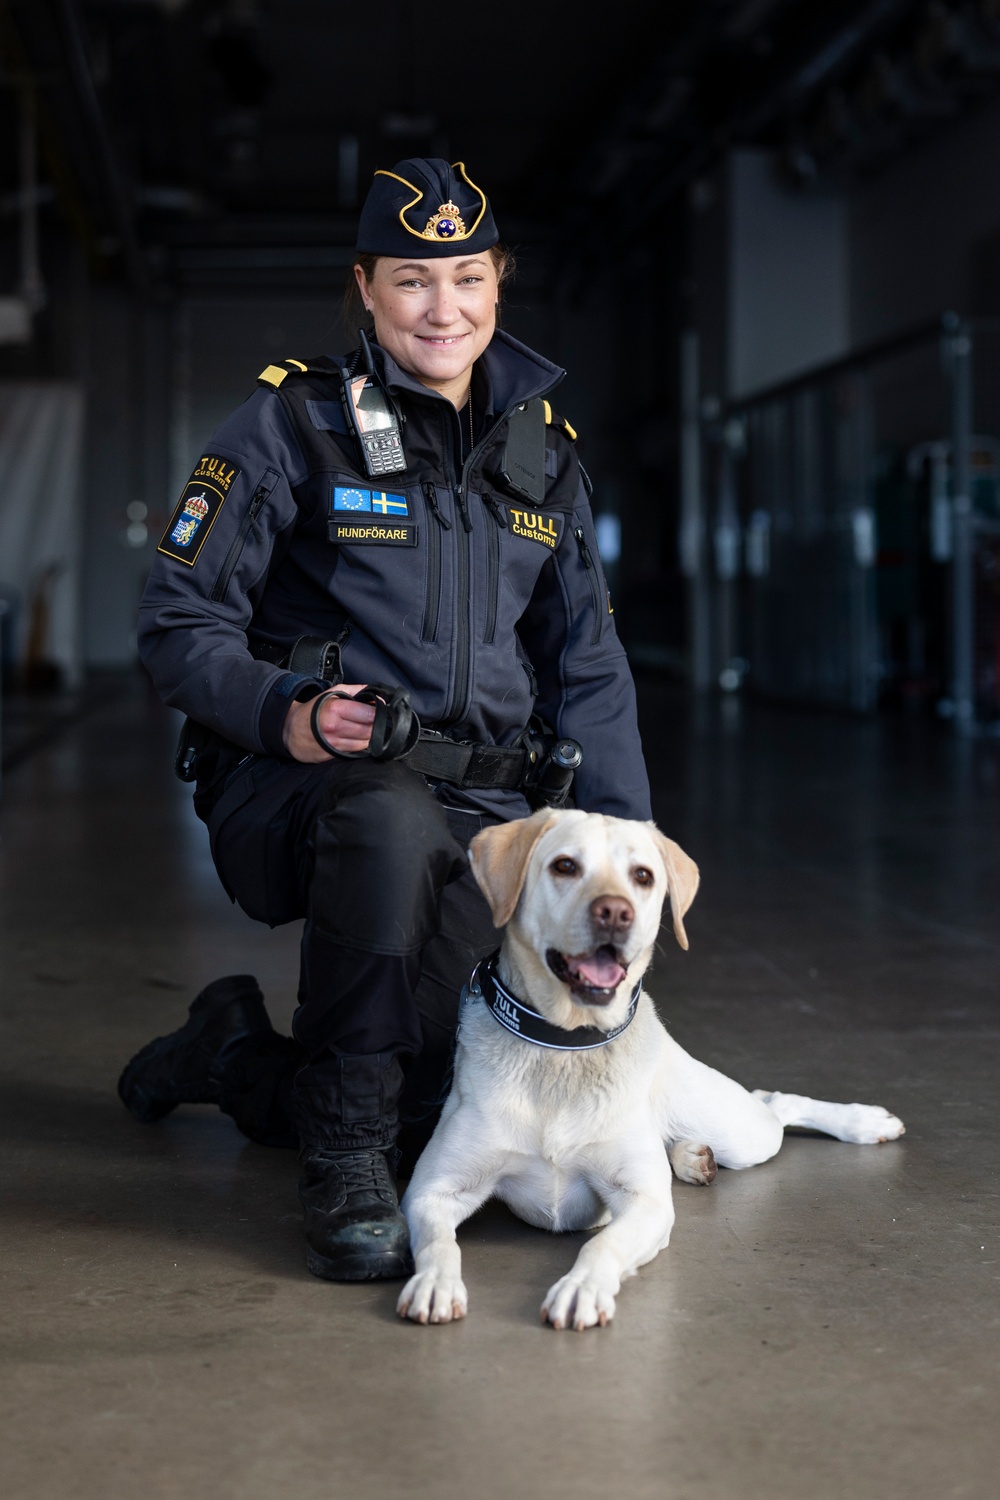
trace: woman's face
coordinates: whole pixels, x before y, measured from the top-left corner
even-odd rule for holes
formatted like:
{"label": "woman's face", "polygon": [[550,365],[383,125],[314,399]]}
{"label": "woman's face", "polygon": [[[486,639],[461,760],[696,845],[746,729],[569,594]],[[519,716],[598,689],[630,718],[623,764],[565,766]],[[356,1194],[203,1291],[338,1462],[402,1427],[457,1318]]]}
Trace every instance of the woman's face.
{"label": "woman's face", "polygon": [[371,281],[366,281],[359,265],[354,269],[365,304],[373,314],[378,341],[403,369],[415,376],[421,383],[451,397],[463,398],[473,363],[483,353],[495,332],[498,279],[490,254],[409,260],[379,257]]}

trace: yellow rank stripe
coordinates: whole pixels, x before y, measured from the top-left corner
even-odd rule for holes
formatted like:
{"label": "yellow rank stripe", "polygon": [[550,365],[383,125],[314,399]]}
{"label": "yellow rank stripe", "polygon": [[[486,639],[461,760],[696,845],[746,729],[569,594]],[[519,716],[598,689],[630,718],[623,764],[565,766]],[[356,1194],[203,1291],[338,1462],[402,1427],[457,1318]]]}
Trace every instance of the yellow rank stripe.
{"label": "yellow rank stripe", "polygon": [[546,399],[542,398],[546,425],[553,425],[555,421],[566,433],[569,438],[575,442],[577,439],[577,432],[565,418],[555,418],[552,407]]}
{"label": "yellow rank stripe", "polygon": [[[270,363],[258,377],[258,381],[263,381],[275,388],[279,387],[287,376],[294,371]],[[301,372],[308,373],[308,365],[289,356],[285,362],[286,366],[293,365]]]}
{"label": "yellow rank stripe", "polygon": [[272,364],[269,364],[261,373],[258,377],[258,381],[262,381],[277,389],[290,372]]}

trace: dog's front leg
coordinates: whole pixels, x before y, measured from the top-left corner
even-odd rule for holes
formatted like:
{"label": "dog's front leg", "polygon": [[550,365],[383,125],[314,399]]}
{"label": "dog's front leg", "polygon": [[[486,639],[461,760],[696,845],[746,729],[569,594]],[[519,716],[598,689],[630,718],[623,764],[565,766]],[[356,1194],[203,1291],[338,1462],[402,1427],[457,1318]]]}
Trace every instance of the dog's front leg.
{"label": "dog's front leg", "polygon": [[417,1164],[401,1206],[409,1227],[415,1273],[404,1287],[397,1302],[398,1315],[423,1324],[448,1322],[465,1316],[469,1302],[461,1274],[461,1257],[455,1230],[492,1195],[504,1158],[473,1149],[478,1134],[475,1119],[469,1121],[463,1111],[448,1107]]}
{"label": "dog's front leg", "polygon": [[489,1193],[457,1193],[435,1190],[428,1190],[404,1203],[410,1233],[415,1273],[405,1285],[397,1302],[397,1313],[421,1324],[448,1322],[465,1316],[468,1306],[467,1291],[461,1276],[461,1255],[456,1236],[457,1227],[481,1205]]}
{"label": "dog's front leg", "polygon": [[669,1168],[664,1153],[661,1166],[651,1174],[652,1179],[629,1187],[622,1184],[620,1175],[612,1188],[607,1181],[594,1184],[612,1213],[612,1221],[583,1246],[572,1269],[550,1289],[541,1307],[541,1317],[558,1330],[570,1328],[580,1331],[596,1325],[605,1326],[615,1314],[615,1299],[623,1279],[635,1274],[638,1267],[652,1259],[668,1243],[674,1219]]}

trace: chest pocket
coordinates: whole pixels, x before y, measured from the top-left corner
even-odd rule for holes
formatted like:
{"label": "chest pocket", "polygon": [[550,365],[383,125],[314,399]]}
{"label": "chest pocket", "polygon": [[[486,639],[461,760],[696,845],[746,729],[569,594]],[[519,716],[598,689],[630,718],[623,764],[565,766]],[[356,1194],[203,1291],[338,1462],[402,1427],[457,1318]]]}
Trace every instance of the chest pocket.
{"label": "chest pocket", "polygon": [[485,533],[486,553],[486,592],[483,642],[488,645],[495,641],[501,609],[501,595],[507,601],[503,609],[504,617],[511,610],[509,623],[512,628],[529,603],[539,572],[558,544],[568,518],[559,512],[529,507],[486,491],[482,496],[486,517]]}

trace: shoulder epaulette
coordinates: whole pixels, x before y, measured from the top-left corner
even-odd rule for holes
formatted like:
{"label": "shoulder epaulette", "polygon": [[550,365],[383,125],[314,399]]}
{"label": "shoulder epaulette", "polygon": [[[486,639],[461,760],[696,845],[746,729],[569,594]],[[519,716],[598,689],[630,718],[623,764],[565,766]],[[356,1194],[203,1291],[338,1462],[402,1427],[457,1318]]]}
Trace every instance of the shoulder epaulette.
{"label": "shoulder epaulette", "polygon": [[311,359],[307,362],[291,358],[286,359],[279,364],[269,364],[258,377],[258,383],[275,389],[279,388],[288,376],[312,373],[326,375],[339,373],[339,366],[326,356],[320,356]]}
{"label": "shoulder epaulette", "polygon": [[549,402],[543,398],[542,404],[544,409],[546,425],[554,427],[564,432],[571,441],[576,442],[577,438],[577,432],[567,420],[554,411]]}

